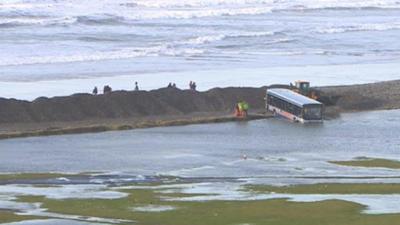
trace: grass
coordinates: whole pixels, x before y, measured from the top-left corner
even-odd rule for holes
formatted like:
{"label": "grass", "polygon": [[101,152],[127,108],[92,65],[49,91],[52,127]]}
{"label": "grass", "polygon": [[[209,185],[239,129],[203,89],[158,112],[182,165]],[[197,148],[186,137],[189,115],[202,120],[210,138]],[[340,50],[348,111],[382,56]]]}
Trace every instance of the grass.
{"label": "grass", "polygon": [[[340,224],[349,225],[393,225],[400,221],[400,214],[369,215],[360,213],[365,207],[356,203],[338,200],[331,200],[315,202],[291,202],[283,199],[248,201],[208,201],[200,202],[178,201],[163,201],[164,194],[151,190],[136,189],[138,190],[124,190],[130,195],[125,198],[108,200],[100,199],[66,199],[62,200],[48,199],[38,196],[23,196],[18,201],[33,202],[43,202],[43,208],[47,208],[52,212],[66,214],[129,220],[136,221],[136,224],[149,225],[222,225],[247,224],[270,225],[308,225],[312,224],[325,225],[336,225]],[[364,190],[361,185],[337,185],[330,186],[331,190],[340,190],[345,193],[347,188],[357,192],[391,193],[400,191],[399,186],[387,185],[368,186]],[[175,210],[159,212],[135,212],[131,208],[146,205],[161,205],[174,206]],[[316,185],[291,187],[290,193],[321,193],[320,186]],[[273,190],[268,186],[257,186],[255,190],[262,191]],[[308,189],[312,191],[299,191]],[[181,196],[187,197],[188,193]],[[377,187],[378,191],[372,191]],[[180,195],[174,193],[175,197]],[[282,193],[287,189],[283,188]]]}
{"label": "grass", "polygon": [[311,184],[297,185],[281,186],[259,185],[250,185],[246,186],[246,189],[252,191],[265,193],[269,193],[274,192],[274,193],[293,194],[400,194],[400,184],[392,183],[389,184],[379,183],[325,183],[318,184]]}
{"label": "grass", "polygon": [[385,159],[378,158],[358,157],[353,160],[347,161],[330,161],[330,163],[346,166],[363,167],[376,167],[383,168],[396,169],[400,169],[400,161]]}

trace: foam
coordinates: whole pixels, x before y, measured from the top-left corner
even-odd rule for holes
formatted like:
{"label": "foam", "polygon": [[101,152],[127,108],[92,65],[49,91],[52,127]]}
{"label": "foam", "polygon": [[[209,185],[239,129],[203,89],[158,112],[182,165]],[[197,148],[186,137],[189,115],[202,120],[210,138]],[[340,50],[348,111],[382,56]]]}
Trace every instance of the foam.
{"label": "foam", "polygon": [[155,8],[174,8],[179,7],[183,8],[194,7],[205,7],[218,6],[237,5],[235,6],[254,4],[272,4],[274,0],[191,0],[187,1],[173,0],[167,0],[169,1],[163,0],[136,0],[134,5]]}
{"label": "foam", "polygon": [[269,13],[273,10],[269,7],[247,7],[243,8],[238,8],[232,9],[228,8],[210,9],[185,10],[163,10],[155,12],[152,10],[143,11],[136,13],[138,14],[126,16],[129,19],[137,19],[135,20],[142,19],[188,19],[195,18],[214,17],[227,16],[250,15],[257,15],[262,14]]}
{"label": "foam", "polygon": [[14,27],[18,26],[39,25],[45,26],[49,25],[63,25],[72,24],[76,22],[77,20],[76,18],[68,17],[56,18],[28,17],[18,17],[16,18],[6,18],[0,19],[0,27]]}
{"label": "foam", "polygon": [[368,207],[362,213],[372,214],[400,213],[400,203],[398,200],[400,196],[399,194],[278,194],[274,193],[264,194],[260,194],[244,191],[242,185],[238,183],[220,182],[216,182],[214,183],[202,183],[175,185],[164,185],[158,186],[158,192],[166,194],[175,193],[193,194],[196,196],[184,197],[163,197],[163,200],[170,201],[215,201],[219,200],[232,201],[245,201],[256,200],[279,199],[288,199],[295,202],[314,202],[337,199],[338,200],[354,202]]}
{"label": "foam", "polygon": [[199,37],[193,38],[188,40],[187,43],[192,44],[203,44],[218,41],[223,39],[227,36],[220,34],[218,35],[201,36]]}
{"label": "foam", "polygon": [[[185,43],[192,44],[204,44],[222,40],[229,38],[233,38],[250,37],[254,37],[271,36],[275,34],[274,32],[235,32],[237,33],[223,34],[219,34],[202,36],[190,39]],[[277,42],[278,42],[286,40],[287,39],[278,39]]]}
{"label": "foam", "polygon": [[26,220],[18,222],[14,222],[5,224],[3,225],[55,225],[53,224],[62,225],[104,225],[103,223],[99,223],[87,222],[73,220],[59,219],[45,219],[41,220],[37,219],[35,220]]}
{"label": "foam", "polygon": [[190,48],[176,49],[178,48],[169,48],[167,43],[166,45],[153,46],[149,47],[127,48],[118,50],[106,51],[97,51],[89,53],[78,53],[67,55],[55,55],[33,56],[25,56],[16,58],[12,57],[3,59],[0,62],[0,66],[15,66],[22,65],[45,64],[66,63],[107,60],[126,59],[141,57],[169,56],[191,56],[203,54],[205,51],[200,49]]}
{"label": "foam", "polygon": [[400,29],[400,23],[371,23],[369,24],[359,24],[343,26],[333,26],[328,28],[318,29],[317,32],[319,33],[328,34],[343,33],[348,32],[369,31],[382,31]]}
{"label": "foam", "polygon": [[355,8],[384,8],[382,9],[400,8],[400,3],[395,0],[356,0],[352,1],[338,0],[327,0],[323,1],[313,0],[296,0],[290,1],[286,0],[282,1],[264,0],[193,0],[186,1],[170,0],[132,0],[134,1],[118,0],[113,1],[107,0],[88,0],[83,3],[77,0],[51,1],[45,0],[38,1],[1,1],[0,8],[6,12],[11,12],[15,10],[20,10],[24,12],[36,14],[41,13],[51,15],[58,15],[71,16],[76,18],[83,15],[109,15],[120,16],[126,19],[161,19],[165,18],[180,19],[207,17],[232,16],[241,15],[255,15],[269,13],[275,10],[293,10],[316,9]]}
{"label": "foam", "polygon": [[367,7],[390,8],[395,8],[399,7],[399,2],[395,0],[356,0],[352,1],[340,0],[326,0],[322,1],[314,0],[285,0],[281,1],[265,0],[191,0],[187,1],[171,0],[137,0],[133,2],[134,6],[138,6],[150,8],[156,8],[160,9],[165,8],[188,8],[211,7],[225,7],[253,5],[264,5],[273,7],[277,9],[294,9],[309,8],[313,9],[330,8],[360,8]]}
{"label": "foam", "polygon": [[207,165],[203,166],[188,168],[184,168],[172,171],[168,171],[167,173],[168,175],[177,176],[182,176],[189,175],[194,172],[198,171],[207,170],[211,170],[215,169],[215,166]]}
{"label": "foam", "polygon": [[112,199],[123,198],[127,196],[128,194],[120,192],[104,190],[107,186],[103,185],[69,185],[50,187],[37,187],[29,185],[0,185],[0,194],[7,194],[13,196],[22,195],[26,195],[45,196],[46,198],[57,199],[77,198],[82,199],[98,198],[103,199]]}
{"label": "foam", "polygon": [[[67,63],[91,61],[126,59],[142,57],[173,56],[193,56],[205,54],[207,50],[195,48],[196,46],[221,40],[228,38],[249,37],[254,37],[269,36],[274,34],[274,32],[239,32],[225,35],[221,34],[201,36],[187,40],[170,43],[166,43],[158,45],[146,47],[139,47],[133,48],[129,47],[117,50],[101,51],[97,51],[85,53],[78,53],[67,55],[51,55],[11,57],[0,60],[0,66],[16,66],[23,65],[44,64]],[[181,48],[175,46],[181,44],[187,44],[194,45],[193,47]],[[285,39],[279,39],[271,43],[286,42],[287,40]],[[32,19],[32,21],[43,21],[40,19]],[[2,24],[0,20],[0,26]]]}

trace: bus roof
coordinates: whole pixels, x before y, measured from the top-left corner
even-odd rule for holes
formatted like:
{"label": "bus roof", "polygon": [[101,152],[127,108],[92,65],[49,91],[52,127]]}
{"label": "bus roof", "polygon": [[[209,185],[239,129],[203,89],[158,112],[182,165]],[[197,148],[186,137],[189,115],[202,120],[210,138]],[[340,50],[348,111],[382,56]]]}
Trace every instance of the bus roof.
{"label": "bus roof", "polygon": [[273,96],[281,98],[289,102],[298,106],[302,107],[305,105],[313,104],[316,105],[321,105],[323,104],[315,100],[302,95],[295,92],[291,90],[282,88],[274,88],[272,89],[268,89],[267,92],[269,94],[273,95]]}

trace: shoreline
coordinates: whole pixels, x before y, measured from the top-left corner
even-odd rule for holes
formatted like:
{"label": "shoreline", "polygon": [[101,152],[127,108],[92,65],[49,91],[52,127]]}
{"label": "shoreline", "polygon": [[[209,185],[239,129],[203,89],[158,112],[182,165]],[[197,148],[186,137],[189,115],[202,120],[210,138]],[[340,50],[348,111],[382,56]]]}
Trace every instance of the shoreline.
{"label": "shoreline", "polygon": [[0,132],[0,140],[7,139],[16,138],[33,137],[44,136],[61,135],[74,134],[95,133],[111,131],[117,131],[139,129],[151,128],[160,127],[181,126],[199,124],[221,123],[230,122],[242,122],[255,120],[266,119],[274,116],[271,114],[251,114],[246,118],[239,118],[232,116],[219,116],[199,117],[176,119],[167,119],[149,120],[145,120],[138,122],[122,124],[105,124],[82,126],[68,126],[69,122],[64,124],[62,123],[60,127],[49,127],[45,129],[29,130],[24,131],[8,132]]}
{"label": "shoreline", "polygon": [[[214,88],[207,91],[201,92],[171,88],[165,88],[149,91],[116,91],[109,94],[96,95],[86,94],[75,94],[70,96],[47,98],[43,96],[32,101],[0,98],[0,139],[18,138],[36,136],[89,133],[147,128],[196,124],[230,122],[244,120],[233,117],[232,113],[234,105],[241,100],[247,101],[251,106],[250,117],[246,121],[273,117],[270,113],[265,114],[264,104],[264,97],[267,87],[254,88],[248,87],[231,87],[227,88]],[[400,80],[389,81],[366,84],[318,87],[314,87],[321,92],[322,101],[326,107],[325,114],[326,119],[333,119],[339,117],[341,113],[379,110],[400,109]]]}

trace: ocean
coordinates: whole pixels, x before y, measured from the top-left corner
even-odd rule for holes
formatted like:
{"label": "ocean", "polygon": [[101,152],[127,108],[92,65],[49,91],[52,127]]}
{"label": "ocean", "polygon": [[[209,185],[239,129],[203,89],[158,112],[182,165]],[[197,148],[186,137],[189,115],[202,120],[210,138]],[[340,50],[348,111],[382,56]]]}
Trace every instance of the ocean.
{"label": "ocean", "polygon": [[396,0],[197,0],[181,1],[170,0],[0,0],[0,96],[26,99],[31,100],[39,96],[67,95],[77,92],[89,92],[95,85],[101,87],[108,83],[115,89],[133,89],[137,80],[141,89],[152,89],[165,86],[170,82],[175,82],[180,88],[186,88],[190,80],[196,80],[200,91],[217,86],[258,86],[281,82],[286,83],[299,79],[307,79],[317,85],[330,85],[373,82],[400,78],[400,2]]}

